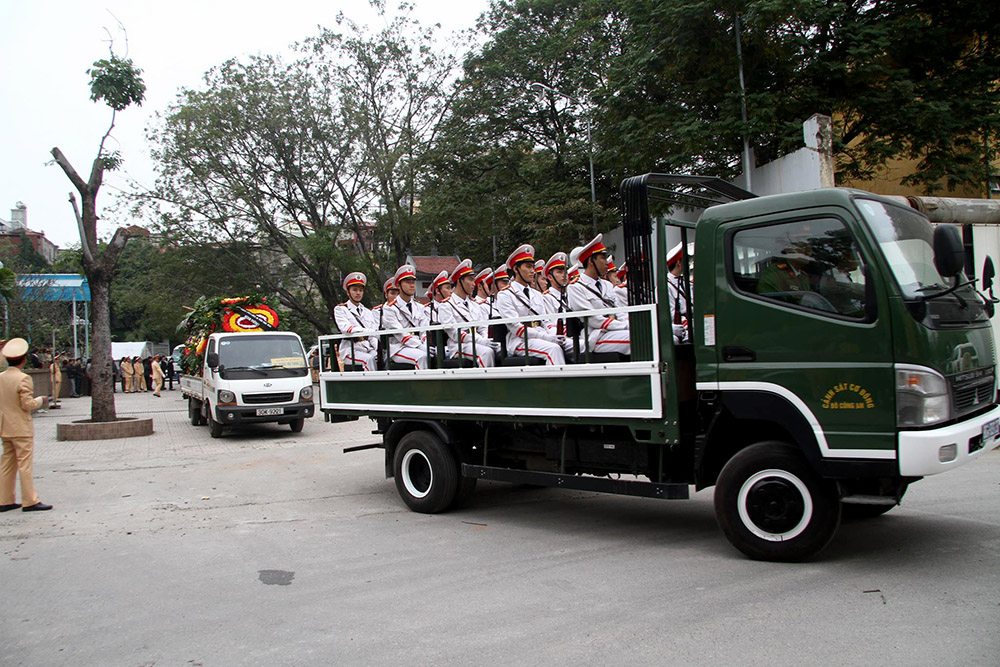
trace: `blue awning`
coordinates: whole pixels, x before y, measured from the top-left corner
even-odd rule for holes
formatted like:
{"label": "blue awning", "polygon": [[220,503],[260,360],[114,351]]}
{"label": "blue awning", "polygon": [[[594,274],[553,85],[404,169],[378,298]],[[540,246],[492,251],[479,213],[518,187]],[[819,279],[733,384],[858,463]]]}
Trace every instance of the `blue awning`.
{"label": "blue awning", "polygon": [[17,276],[17,287],[24,290],[26,299],[61,302],[82,301],[89,302],[91,298],[89,286],[86,278],[77,274],[23,274]]}

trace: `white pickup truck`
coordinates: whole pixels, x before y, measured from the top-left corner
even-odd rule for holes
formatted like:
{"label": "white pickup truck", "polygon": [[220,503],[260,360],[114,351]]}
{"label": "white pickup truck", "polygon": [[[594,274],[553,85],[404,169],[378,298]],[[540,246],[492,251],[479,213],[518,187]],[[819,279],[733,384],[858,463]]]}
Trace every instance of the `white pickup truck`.
{"label": "white pickup truck", "polygon": [[270,422],[288,424],[294,433],[302,430],[305,419],[314,414],[313,388],[300,337],[292,332],[269,331],[265,332],[215,333],[208,337],[201,376],[181,375],[181,392],[188,400],[191,425],[209,424],[212,438],[221,437],[224,427],[238,424]]}

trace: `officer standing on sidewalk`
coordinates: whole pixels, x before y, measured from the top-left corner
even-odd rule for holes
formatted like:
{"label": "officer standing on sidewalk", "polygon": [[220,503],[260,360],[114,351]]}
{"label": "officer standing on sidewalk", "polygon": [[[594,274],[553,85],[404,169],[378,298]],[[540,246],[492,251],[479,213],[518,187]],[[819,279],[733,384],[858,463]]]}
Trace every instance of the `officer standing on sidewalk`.
{"label": "officer standing on sidewalk", "polygon": [[3,446],[3,453],[0,457],[0,512],[6,512],[21,507],[15,500],[15,479],[20,476],[21,490],[22,511],[40,511],[51,510],[53,506],[41,503],[33,483],[33,438],[34,434],[31,411],[48,407],[47,396],[34,397],[32,380],[30,376],[22,372],[28,351],[28,343],[22,338],[14,338],[5,345],[0,352],[7,359],[8,368],[0,374],[0,436]]}

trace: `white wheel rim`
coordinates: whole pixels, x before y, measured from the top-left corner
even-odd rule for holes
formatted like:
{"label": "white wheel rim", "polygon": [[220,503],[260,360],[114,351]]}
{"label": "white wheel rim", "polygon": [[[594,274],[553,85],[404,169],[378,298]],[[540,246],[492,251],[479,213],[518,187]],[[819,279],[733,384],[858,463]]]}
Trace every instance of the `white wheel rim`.
{"label": "white wheel rim", "polygon": [[[784,470],[770,469],[758,472],[746,480],[741,487],[737,499],[739,516],[744,526],[753,534],[762,539],[773,542],[787,541],[800,535],[808,526],[813,515],[813,504],[809,490],[803,482],[796,476]],[[803,504],[802,517],[796,525],[786,532],[776,533],[770,532],[757,525],[752,519],[747,508],[747,499],[752,488],[758,483],[769,478],[783,480],[791,484],[798,490]]]}
{"label": "white wheel rim", "polygon": [[[433,487],[434,478],[433,469],[428,458],[422,451],[415,449],[411,449],[405,453],[401,466],[401,474],[404,486],[409,494],[415,498],[425,498]],[[422,459],[427,469],[429,476],[428,484],[426,489],[420,490],[416,485],[410,475],[411,465],[415,457]]]}

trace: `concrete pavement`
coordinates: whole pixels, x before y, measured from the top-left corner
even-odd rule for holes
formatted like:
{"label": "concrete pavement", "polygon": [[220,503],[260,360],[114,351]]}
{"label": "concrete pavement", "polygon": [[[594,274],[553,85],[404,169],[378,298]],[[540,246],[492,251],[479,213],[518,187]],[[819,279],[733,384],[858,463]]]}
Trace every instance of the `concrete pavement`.
{"label": "concrete pavement", "polygon": [[975,463],[913,485],[903,505],[878,520],[844,524],[832,545],[811,564],[786,565],[751,562],[730,547],[715,524],[710,491],[694,494],[691,501],[659,501],[493,484],[482,484],[470,509],[432,517],[408,512],[383,474],[381,449],[344,455],[342,447],[374,441],[371,421],[330,424],[313,417],[299,435],[277,424],[248,427],[213,441],[206,427],[189,426],[184,403],[176,390],[157,400],[149,394],[118,396],[119,415],[153,415],[155,435],[120,441],[55,442],[55,422],[89,417],[89,399],[66,399],[64,409],[36,417],[36,482],[43,500],[55,505],[53,512],[0,514],[0,665],[100,665],[532,664],[963,665],[996,664],[1000,640],[1000,451],[992,451]]}

